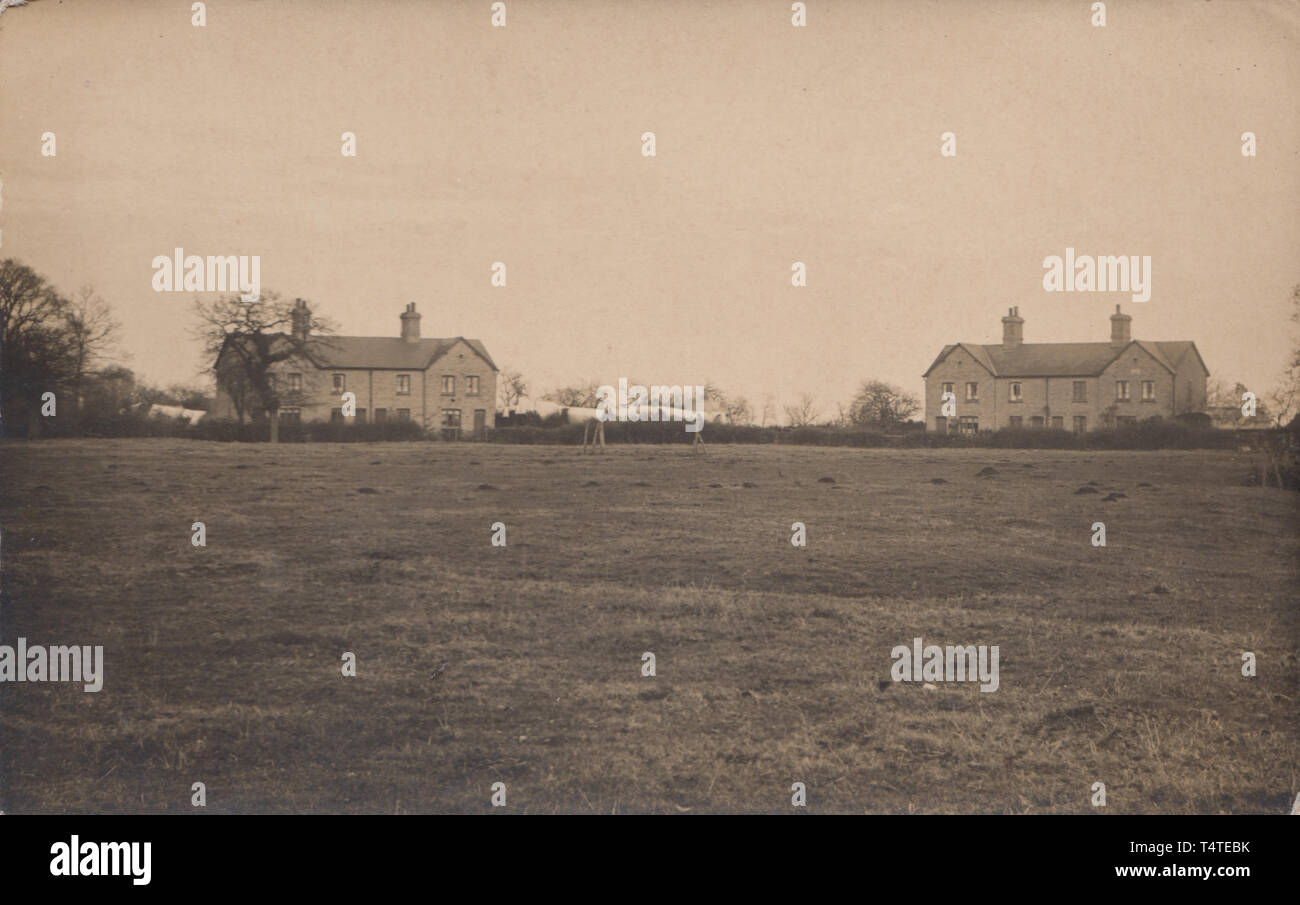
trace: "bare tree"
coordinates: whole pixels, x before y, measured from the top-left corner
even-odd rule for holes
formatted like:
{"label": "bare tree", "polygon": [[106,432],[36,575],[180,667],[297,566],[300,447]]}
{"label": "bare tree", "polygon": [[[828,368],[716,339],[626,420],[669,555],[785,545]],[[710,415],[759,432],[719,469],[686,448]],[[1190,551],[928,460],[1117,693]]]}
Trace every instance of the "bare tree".
{"label": "bare tree", "polygon": [[1275,426],[1280,427],[1286,427],[1300,410],[1300,387],[1285,384],[1276,388],[1267,395],[1269,410],[1273,415]]}
{"label": "bare tree", "polygon": [[734,424],[747,424],[752,422],[752,411],[749,403],[745,397],[731,395],[712,382],[707,382],[704,386],[704,397],[707,403],[706,410],[710,412],[724,415],[728,422]]}
{"label": "bare tree", "polygon": [[598,400],[598,390],[600,385],[592,381],[588,381],[584,383],[556,388],[549,391],[543,395],[542,399],[564,406],[587,408],[594,408]]}
{"label": "bare tree", "polygon": [[899,387],[877,380],[868,380],[861,385],[850,406],[849,418],[857,426],[874,425],[887,427],[904,421],[919,410],[920,404],[916,397],[905,392]]}
{"label": "bare tree", "polygon": [[776,406],[774,398],[771,394],[766,394],[763,401],[760,418],[760,426],[766,427],[769,422],[774,422],[776,417]]}
{"label": "bare tree", "polygon": [[525,380],[520,372],[511,368],[503,368],[498,375],[498,390],[499,402],[503,411],[509,412],[514,409],[527,394],[528,390]]}
{"label": "bare tree", "polygon": [[802,427],[812,425],[820,415],[820,409],[816,404],[813,396],[808,393],[803,393],[796,404],[783,406],[789,424],[794,427]]}
{"label": "bare tree", "polygon": [[[1221,427],[1233,427],[1252,421],[1241,411],[1248,388],[1240,382],[1233,384],[1231,389],[1226,381],[1219,379],[1207,380],[1206,407],[1210,412],[1213,423]],[[1272,422],[1272,403],[1256,396],[1254,423]]]}
{"label": "bare tree", "polygon": [[751,407],[747,399],[742,396],[737,396],[729,400],[725,408],[725,413],[729,423],[739,425],[747,425],[752,423],[753,415]]}
{"label": "bare tree", "polygon": [[[333,329],[328,322],[314,317],[305,307],[299,308],[272,291],[264,291],[259,301],[246,301],[238,294],[219,297],[213,301],[195,300],[194,310],[199,322],[194,334],[203,341],[206,353],[212,361],[218,389],[230,394],[241,422],[246,410],[257,420],[269,417],[271,442],[278,442],[279,410],[287,392],[276,372],[276,364],[294,359],[314,362],[313,355],[328,350],[328,341],[319,337]],[[300,331],[293,330],[295,318],[304,318]]]}
{"label": "bare tree", "polygon": [[91,285],[83,285],[66,304],[64,314],[67,324],[73,371],[72,382],[78,408],[82,407],[83,387],[88,372],[103,362],[111,348],[116,344],[120,326],[112,317],[110,307]]}
{"label": "bare tree", "polygon": [[1206,390],[1206,401],[1207,407],[1221,407],[1233,404],[1231,392],[1226,381],[1218,378],[1207,379]]}
{"label": "bare tree", "polygon": [[57,394],[71,388],[78,369],[76,355],[67,317],[70,304],[40,274],[11,257],[0,263],[0,417],[10,423],[26,418],[28,438],[38,437],[42,428],[41,414],[43,393],[51,391]]}
{"label": "bare tree", "polygon": [[42,276],[15,259],[9,258],[0,263],[0,344],[6,350],[18,346],[23,334],[48,323],[62,314],[66,302]]}
{"label": "bare tree", "polygon": [[[1268,397],[1278,426],[1287,426],[1300,409],[1300,338],[1293,337],[1295,345],[1281,383]],[[1291,298],[1292,308],[1290,319],[1294,322],[1300,324],[1300,283],[1293,287]]]}

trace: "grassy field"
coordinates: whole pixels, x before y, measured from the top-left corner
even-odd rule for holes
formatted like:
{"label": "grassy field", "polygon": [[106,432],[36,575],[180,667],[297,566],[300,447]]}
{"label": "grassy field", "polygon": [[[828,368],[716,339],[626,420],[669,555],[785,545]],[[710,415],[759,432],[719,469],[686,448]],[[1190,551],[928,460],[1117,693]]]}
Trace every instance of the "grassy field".
{"label": "grassy field", "polygon": [[[1252,462],[1245,454],[711,447],[704,457],[680,447],[619,446],[596,458],[569,448],[427,443],[281,446],[129,440],[0,443],[1,643],[105,645],[105,689],[92,695],[71,684],[0,684],[0,809],[24,812],[191,812],[191,783],[207,784],[207,812],[790,812],[791,783],[807,783],[809,812],[1286,812],[1300,788],[1298,698],[1300,495],[1242,484]],[[920,635],[926,643],[1000,645],[1000,689],[890,682],[891,649]],[[807,523],[807,548],[790,545],[793,521]],[[1258,655],[1258,676],[1241,676],[1242,651]],[[340,675],[342,652],[356,653],[358,677]],[[496,781],[507,783],[507,808],[488,804]],[[191,522],[206,523],[207,547],[191,546]],[[506,523],[507,547],[490,545],[492,522]],[[657,677],[641,676],[642,652],[656,654]],[[1105,782],[1107,806],[1091,807],[1091,785]],[[1090,544],[1094,521],[1106,523],[1107,547]]]}

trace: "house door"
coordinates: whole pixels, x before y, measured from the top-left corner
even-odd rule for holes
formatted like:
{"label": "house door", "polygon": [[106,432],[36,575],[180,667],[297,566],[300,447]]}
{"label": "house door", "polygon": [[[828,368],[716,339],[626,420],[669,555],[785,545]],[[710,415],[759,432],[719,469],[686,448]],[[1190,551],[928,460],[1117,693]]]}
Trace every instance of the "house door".
{"label": "house door", "polygon": [[486,411],[482,409],[476,409],[474,413],[473,429],[475,438],[481,439],[485,438],[486,420]]}

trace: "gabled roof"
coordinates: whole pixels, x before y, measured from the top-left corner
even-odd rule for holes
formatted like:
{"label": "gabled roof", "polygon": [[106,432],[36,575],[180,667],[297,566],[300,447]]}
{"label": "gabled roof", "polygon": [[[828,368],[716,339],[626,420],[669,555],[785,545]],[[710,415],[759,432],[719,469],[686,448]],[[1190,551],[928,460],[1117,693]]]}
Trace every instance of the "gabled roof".
{"label": "gabled roof", "polygon": [[951,352],[959,347],[967,352],[992,375],[996,376],[996,370],[993,362],[983,346],[967,343],[947,344],[939,355],[922,376],[927,377],[934,368],[948,356]]}
{"label": "gabled roof", "polygon": [[1194,355],[1207,375],[1210,373],[1193,341],[1174,341],[1172,342],[1161,342],[1151,344],[1158,346],[1171,364],[1171,369],[1177,369],[1189,353]]}
{"label": "gabled roof", "polygon": [[1119,349],[1107,342],[1073,343],[1024,343],[1014,346],[962,343],[947,346],[922,376],[927,377],[942,360],[958,347],[966,350],[995,377],[1033,377],[1098,376],[1132,345],[1138,345],[1171,373],[1190,351],[1199,355],[1191,341],[1155,342],[1136,340]]}
{"label": "gabled roof", "polygon": [[312,337],[310,344],[310,354],[315,363],[323,368],[354,369],[399,369],[424,370],[445,355],[458,343],[463,341],[494,370],[499,370],[480,341],[463,337],[441,338],[422,338],[412,343],[399,337],[330,336]]}

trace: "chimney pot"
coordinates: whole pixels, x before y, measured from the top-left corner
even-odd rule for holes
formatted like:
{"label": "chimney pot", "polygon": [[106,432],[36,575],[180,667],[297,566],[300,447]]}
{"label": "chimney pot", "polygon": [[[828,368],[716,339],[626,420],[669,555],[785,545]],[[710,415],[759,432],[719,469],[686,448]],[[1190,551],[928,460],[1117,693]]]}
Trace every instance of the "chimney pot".
{"label": "chimney pot", "polygon": [[420,323],[421,315],[417,312],[415,302],[407,303],[405,311],[400,315],[401,325],[401,338],[408,342],[418,342],[420,338]]}
{"label": "chimney pot", "polygon": [[1003,328],[1003,339],[1002,343],[1004,347],[1017,347],[1023,342],[1023,320],[1018,313],[1018,305],[1008,309],[1008,315],[1002,318]]}
{"label": "chimney pot", "polygon": [[1126,346],[1131,340],[1131,316],[1121,313],[1120,305],[1116,304],[1116,313],[1110,316],[1112,327],[1111,346],[1116,347]]}
{"label": "chimney pot", "polygon": [[293,337],[300,341],[306,341],[310,333],[311,312],[304,299],[297,298],[291,314],[291,332]]}

